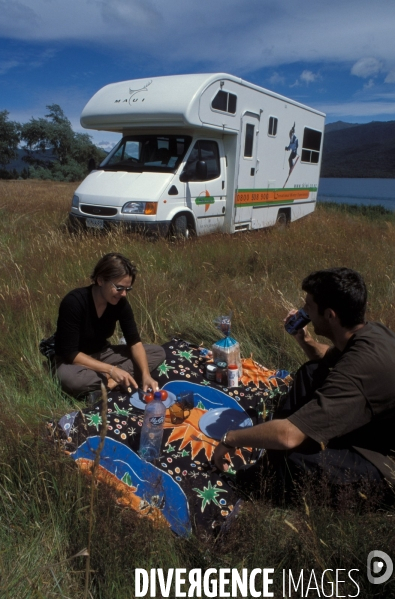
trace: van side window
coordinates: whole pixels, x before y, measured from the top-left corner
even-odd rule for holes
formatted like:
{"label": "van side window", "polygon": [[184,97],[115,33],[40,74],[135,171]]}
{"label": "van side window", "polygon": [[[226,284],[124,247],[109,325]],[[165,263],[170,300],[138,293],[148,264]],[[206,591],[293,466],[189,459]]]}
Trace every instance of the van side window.
{"label": "van side window", "polygon": [[246,126],[245,134],[245,138],[244,157],[251,158],[253,155],[254,129],[255,129],[254,125],[247,123]]}
{"label": "van side window", "polygon": [[276,117],[271,117],[273,116],[269,117],[268,134],[270,136],[276,136],[277,132],[277,128],[278,120]]}
{"label": "van side window", "polygon": [[196,176],[196,165],[198,161],[204,161],[207,165],[207,180],[212,180],[218,178],[220,175],[220,164],[218,144],[214,141],[210,140],[198,140],[192,149],[187,161],[183,172],[187,174],[189,181],[201,181]]}
{"label": "van side window", "polygon": [[302,148],[301,161],[314,164],[318,164],[319,160],[321,143],[322,132],[305,127],[304,130],[303,143]]}
{"label": "van side window", "polygon": [[236,113],[237,103],[237,96],[234,94],[220,90],[216,95],[212,102],[212,108],[219,111],[234,114]]}

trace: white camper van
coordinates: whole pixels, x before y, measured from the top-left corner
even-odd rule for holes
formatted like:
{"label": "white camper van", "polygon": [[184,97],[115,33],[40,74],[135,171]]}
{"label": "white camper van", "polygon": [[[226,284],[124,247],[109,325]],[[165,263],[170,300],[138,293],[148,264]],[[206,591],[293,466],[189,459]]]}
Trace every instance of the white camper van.
{"label": "white camper van", "polygon": [[78,222],[89,228],[102,228],[121,223],[143,230],[153,230],[178,236],[201,235],[217,231],[230,233],[273,225],[278,221],[289,222],[311,213],[315,207],[320,170],[325,114],[230,75],[221,73],[168,76],[127,81],[105,86],[94,95],[82,112],[81,123],[85,128],[122,133],[121,140],[99,166],[94,168],[78,188],[73,198],[70,216],[72,222]]}

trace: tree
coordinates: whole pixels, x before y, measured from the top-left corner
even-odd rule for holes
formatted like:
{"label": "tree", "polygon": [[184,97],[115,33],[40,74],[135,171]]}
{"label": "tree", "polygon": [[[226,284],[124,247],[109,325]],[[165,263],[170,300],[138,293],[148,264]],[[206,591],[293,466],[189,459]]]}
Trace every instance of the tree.
{"label": "tree", "polygon": [[20,125],[13,121],[9,121],[8,118],[9,112],[6,110],[0,112],[0,165],[4,166],[8,164],[17,157],[18,146],[20,139],[19,133]]}
{"label": "tree", "polygon": [[21,137],[26,143],[24,149],[29,153],[25,159],[31,166],[29,175],[33,178],[72,181],[80,180],[86,176],[88,169],[88,161],[92,158],[96,162],[100,162],[105,154],[91,142],[91,136],[73,132],[70,122],[59,105],[53,104],[46,107],[49,112],[44,118],[32,119],[21,127]]}

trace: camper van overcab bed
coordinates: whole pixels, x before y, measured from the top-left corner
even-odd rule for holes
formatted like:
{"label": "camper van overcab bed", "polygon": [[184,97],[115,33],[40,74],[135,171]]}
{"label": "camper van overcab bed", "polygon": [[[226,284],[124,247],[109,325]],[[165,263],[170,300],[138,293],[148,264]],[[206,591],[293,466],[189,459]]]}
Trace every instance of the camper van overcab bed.
{"label": "camper van overcab bed", "polygon": [[94,168],[77,189],[73,198],[70,217],[72,223],[99,229],[122,223],[137,229],[187,237],[191,232],[201,235],[217,231],[230,233],[274,225],[277,221],[290,222],[311,213],[315,209],[320,169],[325,115],[313,109],[227,74],[194,74],[141,79],[111,84],[98,91],[86,105],[81,116],[81,124],[86,128],[122,133],[122,138],[100,165]]}

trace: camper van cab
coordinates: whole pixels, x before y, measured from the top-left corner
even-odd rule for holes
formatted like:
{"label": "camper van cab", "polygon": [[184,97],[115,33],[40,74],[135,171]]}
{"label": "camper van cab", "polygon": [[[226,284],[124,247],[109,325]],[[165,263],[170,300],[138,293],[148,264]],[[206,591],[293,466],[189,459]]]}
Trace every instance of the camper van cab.
{"label": "camper van cab", "polygon": [[137,229],[187,237],[192,233],[201,235],[217,231],[230,233],[273,225],[278,221],[289,222],[311,213],[315,208],[320,170],[325,115],[291,100],[227,74],[196,74],[127,81],[106,86],[97,92],[82,111],[81,124],[86,128],[122,133],[122,138],[100,165],[92,170],[76,191],[72,201],[70,216],[72,223],[99,229],[122,223]]}

